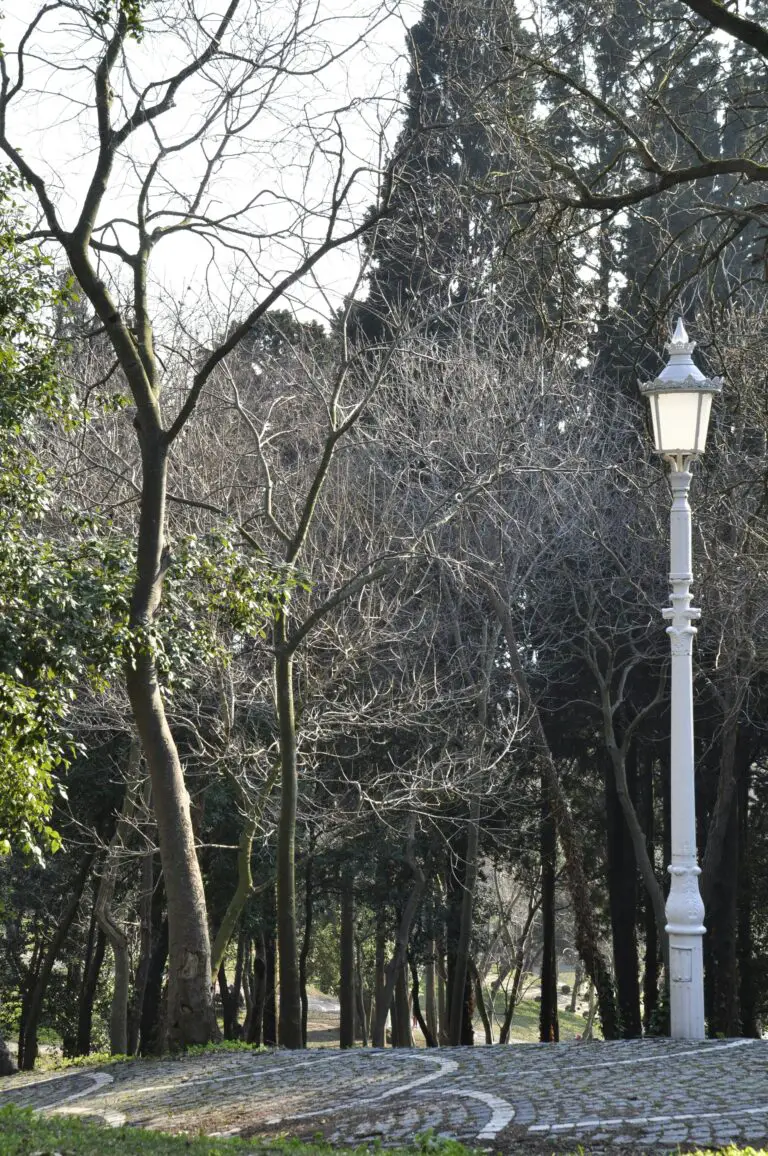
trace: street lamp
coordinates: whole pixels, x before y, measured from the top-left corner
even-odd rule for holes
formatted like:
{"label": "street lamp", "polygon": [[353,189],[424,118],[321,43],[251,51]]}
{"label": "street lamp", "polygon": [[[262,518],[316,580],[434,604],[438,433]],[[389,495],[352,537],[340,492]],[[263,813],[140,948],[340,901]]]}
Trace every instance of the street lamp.
{"label": "street lamp", "polygon": [[671,607],[663,610],[671,645],[671,843],[670,888],[666,904],[667,930],[669,937],[669,977],[671,1037],[702,1040],[705,1036],[702,947],[704,908],[699,889],[696,844],[693,725],[692,644],[697,629],[691,624],[700,617],[700,610],[691,606],[691,510],[687,499],[691,480],[690,463],[704,451],[713,394],[722,390],[722,380],[706,378],[691,359],[696,342],[690,342],[681,318],[667,347],[671,359],[656,379],[639,387],[650,402],[655,448],[672,466],[669,477],[673,498],[670,517]]}

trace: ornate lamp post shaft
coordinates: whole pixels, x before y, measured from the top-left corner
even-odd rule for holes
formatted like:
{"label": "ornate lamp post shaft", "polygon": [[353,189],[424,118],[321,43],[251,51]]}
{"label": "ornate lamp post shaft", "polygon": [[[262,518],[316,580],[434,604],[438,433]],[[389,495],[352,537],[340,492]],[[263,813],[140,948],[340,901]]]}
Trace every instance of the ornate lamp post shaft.
{"label": "ornate lamp post shaft", "polygon": [[700,870],[697,864],[694,765],[692,646],[696,630],[692,623],[700,617],[700,610],[691,605],[691,512],[688,497],[691,475],[686,468],[674,469],[669,475],[673,499],[670,515],[671,606],[663,611],[671,646],[671,842],[672,862],[669,868],[671,883],[666,905],[667,931],[669,938],[671,1035],[677,1038],[704,1039],[703,953],[702,948],[704,909],[698,886]]}
{"label": "ornate lamp post shaft", "polygon": [[657,379],[640,387],[650,402],[656,450],[671,464],[670,481],[673,497],[670,519],[671,606],[663,611],[671,644],[671,864],[669,868],[671,883],[666,905],[670,966],[669,980],[671,1035],[676,1038],[701,1039],[705,1037],[703,978],[704,907],[699,890],[697,865],[694,765],[692,646],[700,611],[691,605],[692,560],[691,539],[691,513],[688,496],[691,479],[689,463],[704,452],[712,397],[723,388],[720,379],[707,379],[691,359],[693,348],[681,319],[668,346],[670,360]]}

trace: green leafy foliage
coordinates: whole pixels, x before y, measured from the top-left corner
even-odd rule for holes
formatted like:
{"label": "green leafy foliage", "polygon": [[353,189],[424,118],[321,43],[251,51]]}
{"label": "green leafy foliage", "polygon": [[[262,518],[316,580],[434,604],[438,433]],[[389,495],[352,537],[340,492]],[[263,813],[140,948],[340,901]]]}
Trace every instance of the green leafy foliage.
{"label": "green leafy foliage", "polygon": [[103,26],[108,24],[113,18],[124,18],[127,28],[128,34],[139,40],[144,32],[142,17],[143,0],[97,0],[94,14],[98,23]]}

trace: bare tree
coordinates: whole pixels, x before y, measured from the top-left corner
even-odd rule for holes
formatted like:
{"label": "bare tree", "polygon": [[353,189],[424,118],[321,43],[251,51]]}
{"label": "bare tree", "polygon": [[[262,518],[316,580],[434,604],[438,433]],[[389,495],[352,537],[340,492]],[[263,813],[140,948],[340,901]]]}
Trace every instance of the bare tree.
{"label": "bare tree", "polygon": [[[281,20],[264,21],[250,0],[231,0],[216,17],[196,5],[143,4],[139,29],[127,6],[95,11],[90,3],[40,3],[0,60],[0,149],[30,188],[42,216],[33,237],[59,247],[103,327],[133,399],[133,421],[140,458],[136,567],[130,614],[135,646],[124,671],[128,693],[151,779],[168,905],[169,937],[168,1041],[174,1046],[205,1042],[216,1033],[210,986],[210,955],[205,902],[182,767],[168,723],[152,645],[152,622],[160,603],[167,561],[166,514],[168,472],[176,446],[214,372],[261,317],[329,253],[361,236],[387,210],[388,191],[381,188],[376,213],[357,216],[356,181],[371,168],[364,163],[348,169],[342,109],[305,122],[309,143],[304,170],[320,169],[318,194],[279,195],[278,221],[266,222],[260,210],[276,175],[259,147],[281,116],[280,93],[326,69],[340,54],[322,41],[322,17],[305,17],[302,5],[289,6]],[[198,239],[217,255],[227,251],[238,256],[248,302],[238,324],[193,361],[188,380],[166,419],[161,402],[165,360],[158,354],[149,264],[159,244],[179,235]],[[89,174],[84,183],[66,188],[76,205],[61,194],[68,174],[49,170],[42,157],[35,161],[15,115],[32,116],[42,87],[65,106],[56,118],[57,139],[69,133],[69,148],[82,152],[82,131],[88,144]],[[228,205],[223,173],[247,155],[260,158],[262,181],[239,205]],[[272,275],[264,271],[266,239],[283,246]],[[375,26],[379,15],[374,11],[352,35],[356,44]],[[52,52],[50,33],[55,26],[60,36]],[[186,99],[189,119],[175,112]],[[76,59],[76,85],[69,65]],[[297,1047],[293,1034],[283,1042]]]}

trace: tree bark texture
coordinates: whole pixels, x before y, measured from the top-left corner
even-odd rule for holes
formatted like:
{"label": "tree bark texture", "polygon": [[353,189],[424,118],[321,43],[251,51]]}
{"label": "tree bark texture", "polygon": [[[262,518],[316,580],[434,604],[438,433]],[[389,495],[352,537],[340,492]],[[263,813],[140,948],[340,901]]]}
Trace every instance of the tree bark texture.
{"label": "tree bark texture", "polygon": [[302,1047],[307,1047],[308,1000],[307,987],[308,958],[311,948],[313,920],[313,870],[312,839],[310,839],[310,850],[304,866],[304,923],[303,936],[299,959],[299,980],[300,986]]}
{"label": "tree bark texture", "polygon": [[543,790],[540,824],[540,850],[542,881],[541,893],[542,937],[541,985],[539,1027],[539,1038],[542,1043],[559,1043],[559,1022],[557,1000],[556,917],[555,899],[556,895],[556,852],[557,836],[553,817],[547,794]]}
{"label": "tree bark texture", "polygon": [[473,800],[466,843],[466,856],[460,906],[459,930],[453,963],[449,1022],[449,1039],[452,1046],[472,1042],[466,1039],[465,1016],[465,993],[467,985],[473,918],[474,895],[476,884],[480,818],[480,796]]}
{"label": "tree bark texture", "polygon": [[[277,1046],[279,1041],[277,994],[277,943],[274,930],[274,922],[270,922],[264,931],[264,988],[262,1040],[265,1046]],[[271,913],[274,920],[274,908]]]}
{"label": "tree bark texture", "polygon": [[154,865],[152,852],[141,857],[141,892],[139,904],[140,931],[139,936],[139,952],[134,978],[133,993],[129,1007],[128,1024],[128,1055],[134,1055],[138,1052],[141,1019],[151,958],[152,946]]}
{"label": "tree bark texture", "polygon": [[169,934],[167,917],[163,917],[160,923],[156,941],[153,948],[147,973],[147,979],[141,1015],[139,1051],[141,1056],[158,1055],[163,1049],[163,1040],[164,1034],[163,981],[168,953]]}

